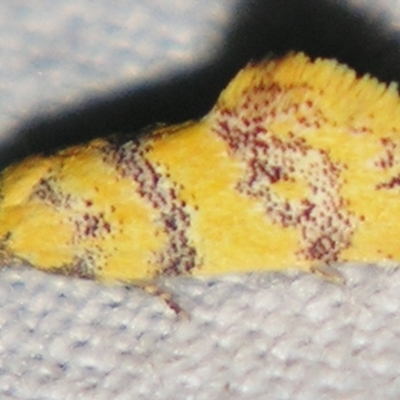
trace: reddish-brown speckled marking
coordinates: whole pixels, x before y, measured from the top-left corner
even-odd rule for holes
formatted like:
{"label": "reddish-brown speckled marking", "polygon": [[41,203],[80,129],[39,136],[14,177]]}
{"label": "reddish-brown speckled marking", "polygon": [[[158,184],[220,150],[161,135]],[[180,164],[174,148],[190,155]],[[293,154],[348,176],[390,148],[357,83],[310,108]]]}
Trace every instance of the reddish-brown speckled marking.
{"label": "reddish-brown speckled marking", "polygon": [[[324,115],[310,102],[285,104],[281,94],[288,92],[277,84],[268,86],[260,85],[250,88],[244,92],[235,109],[216,108],[215,132],[227,142],[233,156],[240,158],[245,164],[245,175],[236,187],[240,192],[258,199],[263,205],[265,212],[274,222],[284,227],[295,226],[301,230],[301,256],[308,260],[322,261],[328,263],[336,261],[340,252],[349,246],[354,228],[355,219],[351,213],[346,210],[345,204],[339,193],[341,184],[340,172],[346,166],[335,164],[331,161],[327,152],[313,148],[305,143],[304,139],[289,133],[289,141],[278,138],[269,128],[269,122],[277,120],[277,114],[282,118],[292,114],[299,115],[299,110],[304,107],[307,111],[303,116],[296,118],[302,130],[316,128],[324,123]],[[273,184],[282,181],[294,181],[303,180],[308,185],[308,193],[300,200],[287,200],[275,192]]]}
{"label": "reddish-brown speckled marking", "polygon": [[396,166],[400,165],[400,158],[399,147],[398,143],[393,140],[389,138],[382,138],[381,142],[384,149],[383,153],[374,163],[375,167],[382,170],[394,170],[394,175],[388,180],[384,182],[380,183],[376,185],[376,189],[392,189],[400,187],[400,173],[396,171]]}
{"label": "reddish-brown speckled marking", "polygon": [[104,158],[105,162],[113,164],[122,177],[131,177],[138,185],[139,194],[151,204],[154,209],[158,211],[159,217],[155,222],[161,225],[163,230],[168,236],[168,242],[160,253],[156,255],[156,263],[160,266],[162,275],[172,276],[190,272],[197,264],[196,248],[190,243],[187,235],[190,227],[190,216],[188,206],[178,196],[176,187],[146,158],[146,154],[149,150],[151,143],[131,140],[121,145],[111,139],[103,149]]}
{"label": "reddish-brown speckled marking", "polygon": [[[65,193],[61,190],[54,172],[50,170],[46,176],[42,178],[34,188],[30,197],[53,207],[59,211],[75,209],[89,210],[93,204],[92,200],[84,200],[80,198],[73,198],[70,194]],[[111,233],[111,225],[106,220],[103,212],[87,211],[78,213],[74,212],[71,216],[67,217],[68,221],[75,227],[73,236],[71,240],[72,243],[78,243],[82,240],[90,238],[103,237]],[[76,256],[74,262],[56,269],[55,272],[87,279],[94,279],[98,268],[96,260],[101,258],[106,259],[107,255],[97,246],[90,251],[86,251],[84,255]]]}
{"label": "reddish-brown speckled marking", "polygon": [[[89,211],[93,204],[92,200],[86,200],[75,198],[68,194],[62,192],[58,183],[56,177],[52,176],[52,172],[49,170],[49,175],[41,179],[37,185],[33,189],[31,196],[32,200],[35,198],[61,211],[64,209],[70,209],[74,206],[78,209],[88,210],[81,213],[74,213],[74,217],[70,217],[70,221],[75,225],[75,233],[73,242],[78,242],[83,239],[99,237],[111,233],[111,225],[105,218],[103,212]],[[80,205],[83,207],[78,207]]]}
{"label": "reddish-brown speckled marking", "polygon": [[56,178],[52,175],[52,171],[50,170],[47,176],[39,180],[32,190],[31,199],[36,199],[56,208],[64,208],[68,207],[69,200],[69,196],[62,193],[59,188]]}
{"label": "reddish-brown speckled marking", "polygon": [[102,236],[103,233],[107,234],[111,234],[111,228],[110,223],[105,220],[104,213],[100,212],[91,214],[87,212],[85,212],[80,219],[76,219],[74,222],[76,227],[77,235],[77,240],[84,238],[90,237],[94,238]]}
{"label": "reddish-brown speckled marking", "polygon": [[84,256],[76,257],[74,261],[71,265],[66,265],[53,271],[53,272],[74,277],[85,279],[96,279],[97,277],[95,270],[97,269],[96,258],[92,252],[86,252]]}
{"label": "reddish-brown speckled marking", "polygon": [[396,154],[397,145],[394,141],[389,138],[382,138],[381,143],[384,149],[383,154],[374,163],[375,166],[381,169],[387,169],[391,168],[397,163],[400,161],[399,157]]}

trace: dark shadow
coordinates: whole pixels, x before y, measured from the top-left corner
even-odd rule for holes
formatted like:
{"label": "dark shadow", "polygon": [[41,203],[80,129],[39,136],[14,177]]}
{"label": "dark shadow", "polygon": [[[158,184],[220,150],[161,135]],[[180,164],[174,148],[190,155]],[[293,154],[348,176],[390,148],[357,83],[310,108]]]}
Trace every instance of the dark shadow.
{"label": "dark shadow", "polygon": [[133,132],[155,122],[175,123],[203,116],[211,108],[219,93],[236,72],[251,59],[259,59],[269,54],[282,54],[290,50],[301,50],[312,56],[334,57],[356,69],[361,74],[368,72],[387,82],[400,80],[400,48],[397,33],[388,29],[381,17],[372,18],[364,13],[357,13],[333,0],[243,0],[226,34],[226,40],[218,58],[196,70],[180,71],[145,85],[136,85],[122,90],[118,89],[104,97],[88,98],[86,102],[64,110],[58,114],[38,115],[22,123],[20,127],[10,134],[12,141],[0,144],[0,167],[31,153],[48,152],[63,146],[118,132]]}

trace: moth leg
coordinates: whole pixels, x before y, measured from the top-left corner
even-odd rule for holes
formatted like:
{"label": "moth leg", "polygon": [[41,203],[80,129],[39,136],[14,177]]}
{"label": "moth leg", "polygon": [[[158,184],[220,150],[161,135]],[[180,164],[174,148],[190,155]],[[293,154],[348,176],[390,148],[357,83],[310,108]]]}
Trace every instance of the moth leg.
{"label": "moth leg", "polygon": [[188,312],[181,307],[174,299],[172,294],[168,291],[156,283],[143,283],[138,286],[147,293],[153,296],[156,296],[163,300],[166,305],[178,316],[185,319],[190,319]]}
{"label": "moth leg", "polygon": [[328,280],[334,283],[340,284],[344,284],[346,280],[345,277],[334,265],[330,264],[322,263],[321,261],[321,263],[311,266],[310,271],[315,274],[321,275],[322,276]]}

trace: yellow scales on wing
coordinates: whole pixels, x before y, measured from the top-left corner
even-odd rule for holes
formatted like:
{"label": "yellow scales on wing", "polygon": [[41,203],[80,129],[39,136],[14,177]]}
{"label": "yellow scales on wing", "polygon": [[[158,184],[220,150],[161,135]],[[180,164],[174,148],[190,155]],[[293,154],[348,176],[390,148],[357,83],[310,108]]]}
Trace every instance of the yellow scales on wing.
{"label": "yellow scales on wing", "polygon": [[237,272],[279,270],[295,267],[304,270],[328,266],[337,261],[373,262],[393,259],[400,262],[400,101],[395,84],[387,87],[371,77],[357,78],[355,72],[331,60],[311,60],[302,54],[291,54],[282,59],[250,64],[240,72],[223,92],[211,112],[201,120],[176,126],[158,128],[140,139],[111,137],[64,149],[51,156],[34,156],[7,168],[1,176],[0,231],[2,264],[27,263],[41,270],[107,281],[119,281],[133,283],[148,282],[160,275],[210,275]]}

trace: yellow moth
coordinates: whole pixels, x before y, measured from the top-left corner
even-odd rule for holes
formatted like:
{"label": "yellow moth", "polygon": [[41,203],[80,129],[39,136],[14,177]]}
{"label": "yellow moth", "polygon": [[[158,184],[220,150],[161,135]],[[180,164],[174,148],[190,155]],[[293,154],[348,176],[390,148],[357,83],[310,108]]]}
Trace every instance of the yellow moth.
{"label": "yellow moth", "polygon": [[387,86],[368,76],[359,79],[354,71],[331,60],[311,60],[303,54],[290,54],[281,59],[250,64],[239,73],[222,93],[212,110],[203,119],[174,126],[159,126],[139,139],[132,137],[109,137],[61,150],[50,156],[36,155],[10,166],[1,173],[0,230],[0,256],[2,265],[28,264],[41,270],[109,282],[116,281],[137,284],[150,283],[160,276],[206,276],[237,272],[281,270],[294,267],[305,271],[347,261],[373,262],[387,260],[400,261],[400,147],[400,101],[395,85]]}

